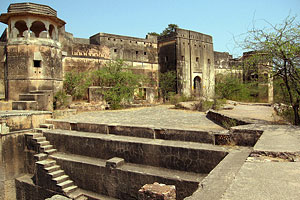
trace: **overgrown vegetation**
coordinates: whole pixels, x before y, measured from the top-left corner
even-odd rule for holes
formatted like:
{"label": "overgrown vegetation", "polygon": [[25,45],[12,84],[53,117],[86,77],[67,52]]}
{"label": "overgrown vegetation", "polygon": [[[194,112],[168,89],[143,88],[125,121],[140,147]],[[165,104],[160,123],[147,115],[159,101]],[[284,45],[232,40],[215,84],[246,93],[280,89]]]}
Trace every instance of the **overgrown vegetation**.
{"label": "overgrown vegetation", "polygon": [[252,81],[244,83],[240,78],[233,76],[228,75],[224,76],[219,75],[215,85],[216,95],[217,98],[226,99],[237,101],[250,102],[266,102],[268,97],[268,87],[265,85],[261,85],[260,82],[256,81]]}
{"label": "overgrown vegetation", "polygon": [[168,99],[169,101],[172,95],[173,97],[176,93],[177,82],[177,78],[176,71],[167,71],[169,72],[161,73],[159,75],[159,84],[160,94],[163,99],[163,100],[165,103]]}
{"label": "overgrown vegetation", "polygon": [[150,35],[157,36],[164,36],[169,34],[175,32],[175,29],[180,27],[176,24],[168,24],[168,28],[167,26],[160,34],[155,32],[151,32],[147,33]]}
{"label": "overgrown vegetation", "polygon": [[72,72],[68,72],[65,74],[65,78],[63,83],[63,87],[66,93],[70,95],[71,95],[74,100],[86,99],[87,97],[87,91],[88,87],[92,85],[91,73],[87,72],[82,72],[70,71]]}
{"label": "overgrown vegetation", "polygon": [[144,76],[135,74],[130,70],[128,66],[125,65],[123,61],[119,60],[115,62],[110,62],[103,67],[99,70],[95,71],[93,74],[94,85],[98,85],[107,88],[103,90],[105,100],[109,103],[112,109],[118,109],[123,107],[127,103],[133,100],[134,90],[140,86],[142,82],[146,82]]}
{"label": "overgrown vegetation", "polygon": [[242,44],[245,50],[251,50],[257,52],[259,56],[263,63],[267,63],[267,67],[269,66],[271,71],[273,72],[273,77],[281,80],[283,84],[281,85],[286,91],[286,97],[288,101],[288,105],[292,106],[293,112],[295,125],[300,125],[299,109],[300,99],[300,28],[300,24],[295,17],[288,16],[281,24],[273,25],[267,22],[267,27],[263,28],[259,28],[253,27],[248,33]]}
{"label": "overgrown vegetation", "polygon": [[61,90],[57,92],[54,96],[53,108],[56,109],[64,108],[66,107],[68,102],[67,103],[68,97],[65,91],[63,90]]}
{"label": "overgrown vegetation", "polygon": [[64,83],[64,88],[67,94],[70,94],[76,100],[83,99],[87,99],[87,93],[88,87],[92,86],[100,86],[101,88],[99,92],[104,95],[106,102],[110,104],[110,109],[118,109],[123,107],[127,103],[133,100],[134,90],[139,87],[141,83],[146,82],[146,78],[141,75],[135,74],[131,71],[129,66],[125,65],[123,61],[119,60],[117,61],[112,61],[108,63],[100,69],[90,72],[81,72],[79,73],[74,71],[66,73]]}

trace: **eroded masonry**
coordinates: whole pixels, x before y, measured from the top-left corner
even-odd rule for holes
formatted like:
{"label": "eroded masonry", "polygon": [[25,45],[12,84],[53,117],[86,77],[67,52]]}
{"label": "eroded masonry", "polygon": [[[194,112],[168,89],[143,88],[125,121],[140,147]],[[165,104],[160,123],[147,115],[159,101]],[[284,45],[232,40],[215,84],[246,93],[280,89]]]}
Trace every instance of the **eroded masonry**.
{"label": "eroded masonry", "polygon": [[[272,191],[272,184],[264,184],[265,172],[280,169],[273,175],[274,179],[288,183],[284,189],[294,200],[299,194],[299,184],[293,180],[300,176],[292,170],[299,165],[300,152],[299,145],[300,128],[288,126],[274,126],[272,120],[247,118],[246,114],[249,110],[243,111],[243,118],[219,112],[210,111],[206,114],[198,112],[189,112],[171,109],[167,106],[160,106],[127,110],[94,112],[75,114],[63,119],[53,119],[53,94],[62,89],[64,73],[71,71],[83,72],[100,68],[107,62],[121,58],[136,73],[144,74],[151,80],[151,84],[142,86],[147,101],[152,103],[157,95],[159,82],[159,72],[175,70],[177,74],[177,92],[186,95],[194,94],[199,97],[212,98],[214,94],[215,74],[233,73],[242,76],[242,72],[231,67],[239,64],[242,60],[232,58],[228,53],[214,52],[212,36],[188,30],[178,29],[166,36],[158,37],[147,35],[145,39],[104,33],[95,34],[88,39],[78,38],[65,31],[65,22],[57,17],[56,11],[48,6],[30,3],[18,3],[9,5],[7,13],[0,14],[0,21],[8,26],[2,35],[0,41],[0,92],[7,101],[0,104],[0,200],[25,199],[35,200],[46,199],[132,200],[167,199],[171,200],[226,199],[258,199],[259,195],[272,194],[264,199],[271,199],[280,190]],[[282,178],[281,169],[288,169],[284,173],[293,178],[288,179]],[[254,186],[263,189],[252,192]],[[254,107],[254,111],[268,108]]]}

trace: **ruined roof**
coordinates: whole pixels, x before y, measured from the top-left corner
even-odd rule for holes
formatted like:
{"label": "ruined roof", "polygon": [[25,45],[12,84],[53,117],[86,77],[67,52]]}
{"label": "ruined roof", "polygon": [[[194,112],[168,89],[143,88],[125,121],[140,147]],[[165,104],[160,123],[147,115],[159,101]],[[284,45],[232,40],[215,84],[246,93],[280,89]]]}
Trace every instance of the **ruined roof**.
{"label": "ruined roof", "polygon": [[7,10],[8,13],[13,13],[28,12],[40,14],[43,14],[48,15],[57,16],[57,14],[56,10],[55,10],[50,7],[46,5],[37,4],[33,3],[13,3],[15,4],[10,4],[10,5]]}
{"label": "ruined roof", "polygon": [[32,3],[26,2],[28,3],[18,3],[10,4],[10,5],[7,10],[7,13],[2,13],[0,16],[0,22],[7,24],[8,24],[9,18],[16,16],[26,16],[31,15],[43,17],[46,17],[56,22],[60,27],[67,23],[57,17],[57,11],[46,5],[44,5]]}

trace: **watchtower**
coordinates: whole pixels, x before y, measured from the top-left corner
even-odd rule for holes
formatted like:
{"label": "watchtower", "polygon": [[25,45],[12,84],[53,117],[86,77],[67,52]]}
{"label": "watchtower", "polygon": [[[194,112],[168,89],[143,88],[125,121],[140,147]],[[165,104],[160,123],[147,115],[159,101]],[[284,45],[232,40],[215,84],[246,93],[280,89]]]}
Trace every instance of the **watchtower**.
{"label": "watchtower", "polygon": [[45,90],[55,92],[61,88],[62,88],[62,58],[60,38],[60,31],[64,29],[65,22],[57,17],[57,12],[49,6],[31,3],[16,3],[9,6],[6,13],[1,14],[0,18],[0,22],[7,24],[5,41],[6,43],[5,47],[6,59],[4,68],[5,90],[6,99],[11,100],[19,100],[19,94],[32,93]]}

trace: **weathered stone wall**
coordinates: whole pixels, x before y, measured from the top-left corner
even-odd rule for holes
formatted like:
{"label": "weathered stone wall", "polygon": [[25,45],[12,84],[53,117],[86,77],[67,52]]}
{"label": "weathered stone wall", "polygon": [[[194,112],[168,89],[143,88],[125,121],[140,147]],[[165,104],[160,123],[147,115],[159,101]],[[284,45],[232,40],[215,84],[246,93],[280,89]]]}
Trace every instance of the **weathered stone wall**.
{"label": "weathered stone wall", "polygon": [[[26,93],[32,90],[54,90],[54,93],[62,87],[62,74],[61,53],[60,49],[54,47],[41,45],[40,41],[36,41],[36,45],[7,45],[7,60],[8,70],[7,74],[8,84],[8,99],[14,100],[18,100],[19,94]],[[34,60],[40,60],[40,67],[35,67]]]}
{"label": "weathered stone wall", "polygon": [[160,72],[164,73],[165,72],[174,70],[175,72],[176,70],[177,62],[178,62],[176,58],[176,34],[175,33],[165,36],[159,38],[158,48],[159,50],[159,60]]}
{"label": "weathered stone wall", "polygon": [[24,175],[24,176],[17,178],[15,182],[16,192],[16,199],[18,200],[23,199],[38,200],[50,198],[54,195],[57,195],[57,192],[47,190],[39,186],[35,185],[31,179],[31,176],[27,175]]}
{"label": "weathered stone wall", "polygon": [[162,167],[170,169],[201,173],[209,173],[226,155],[228,153],[217,147],[191,148],[188,145],[179,147],[175,145],[158,144],[154,141],[146,141],[142,138],[135,138],[134,142],[131,137],[119,139],[114,135],[104,135],[100,134],[96,137],[80,136],[74,132],[68,134],[64,134],[65,131],[51,131],[43,133],[48,139],[59,151],[104,159],[109,159],[113,157],[117,157],[124,158],[126,162]]}
{"label": "weathered stone wall", "polygon": [[181,29],[177,28],[175,32],[170,34],[170,35],[159,37],[159,63],[161,67],[161,71],[164,72],[169,70],[176,69],[177,73],[177,91],[181,94],[191,95],[195,93],[198,95],[203,96],[208,98],[212,98],[214,94],[214,61],[212,37],[204,34],[188,30]]}
{"label": "weathered stone wall", "polygon": [[90,43],[87,43],[87,40],[75,38],[70,34],[66,33],[64,41],[62,41],[64,54],[63,59],[63,69],[64,73],[72,71],[81,72],[85,72],[99,69],[105,65],[108,62],[112,60],[123,59],[134,73],[145,75],[149,80],[149,84],[144,85],[143,87],[152,87],[157,91],[158,83],[158,73],[157,42],[154,38],[145,39],[101,33],[95,35],[90,38]]}
{"label": "weathered stone wall", "polygon": [[27,156],[24,150],[25,149],[24,138],[24,133],[17,133],[13,134],[5,134],[7,135],[0,134],[0,192],[0,200],[10,200],[15,199],[15,178],[21,174],[27,172],[26,167],[25,161]]}
{"label": "weathered stone wall", "polygon": [[[57,162],[77,185],[81,188],[112,197],[124,200],[133,200],[138,199],[138,192],[141,187],[146,184],[149,183],[159,182],[176,186],[177,200],[181,200],[185,197],[190,196],[198,187],[198,182],[187,181],[179,179],[174,178],[174,179],[167,175],[162,174],[158,171],[153,172],[153,171],[159,169],[152,169],[152,174],[148,172],[138,171],[141,169],[132,170],[132,167],[126,167],[126,163],[123,167],[111,168],[107,168],[103,162],[91,163],[84,161],[69,160],[65,159],[55,158]],[[159,176],[154,174],[160,174]]]}
{"label": "weathered stone wall", "polygon": [[6,58],[5,47],[5,43],[0,43],[0,98],[5,96],[5,84],[4,80],[5,78],[5,64]]}
{"label": "weathered stone wall", "polygon": [[227,52],[216,52],[215,50],[214,55],[215,75],[216,83],[221,78],[224,76],[230,75],[230,76],[238,78],[242,80],[243,78],[242,62],[240,59],[233,59],[231,55]]}
{"label": "weathered stone wall", "polygon": [[21,113],[1,113],[1,115],[0,116],[3,123],[4,121],[9,128],[11,133],[13,131],[18,131],[23,130],[37,128],[39,127],[39,124],[43,123],[47,120],[45,119],[50,119],[52,115],[51,112],[44,112],[40,113],[30,112],[30,111],[25,113],[19,112]]}

